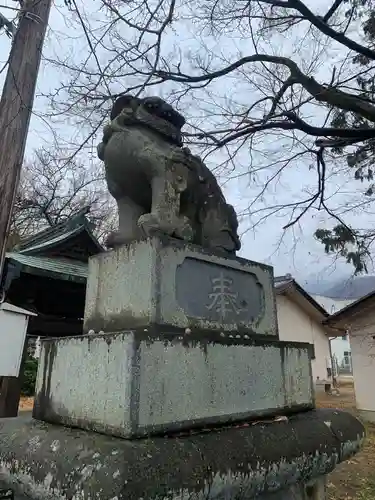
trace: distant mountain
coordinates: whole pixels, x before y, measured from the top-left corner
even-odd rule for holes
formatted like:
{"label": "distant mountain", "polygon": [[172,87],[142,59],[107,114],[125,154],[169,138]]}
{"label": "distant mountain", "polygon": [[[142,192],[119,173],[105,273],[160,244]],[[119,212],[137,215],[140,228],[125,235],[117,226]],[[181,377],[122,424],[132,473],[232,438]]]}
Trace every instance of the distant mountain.
{"label": "distant mountain", "polygon": [[375,290],[375,276],[365,275],[367,276],[362,276],[347,278],[344,279],[324,291],[324,295],[331,298],[340,299],[358,299],[370,293]]}
{"label": "distant mountain", "polygon": [[337,280],[324,280],[315,281],[311,278],[305,281],[301,280],[299,283],[306,291],[312,295],[318,295],[328,297],[334,299],[343,299],[356,300],[366,295],[375,290],[375,276],[370,275],[354,277],[352,276],[346,277],[341,277]]}
{"label": "distant mountain", "polygon": [[338,286],[340,287],[344,281],[346,282],[350,277],[343,277],[343,275],[335,279],[331,277],[327,279],[322,279],[321,275],[317,278],[313,275],[309,275],[306,279],[302,280],[297,280],[300,285],[309,293],[313,295],[322,295],[326,296],[326,291],[330,290],[334,287]]}
{"label": "distant mountain", "polygon": [[[304,280],[299,281],[297,280],[299,283],[309,294],[314,295],[325,295],[326,290],[330,290],[333,286],[337,285],[331,281],[323,282],[318,282],[316,283],[309,280],[303,281]],[[339,284],[339,281],[336,283]]]}

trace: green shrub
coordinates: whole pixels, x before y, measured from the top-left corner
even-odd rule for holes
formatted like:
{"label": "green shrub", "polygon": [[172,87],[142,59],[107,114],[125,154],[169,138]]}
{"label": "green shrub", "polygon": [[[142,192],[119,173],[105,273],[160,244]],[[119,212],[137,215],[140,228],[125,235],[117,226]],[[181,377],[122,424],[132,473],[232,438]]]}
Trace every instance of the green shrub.
{"label": "green shrub", "polygon": [[38,360],[33,358],[29,353],[27,356],[23,366],[22,380],[22,384],[21,391],[22,396],[34,396],[36,379],[38,364]]}

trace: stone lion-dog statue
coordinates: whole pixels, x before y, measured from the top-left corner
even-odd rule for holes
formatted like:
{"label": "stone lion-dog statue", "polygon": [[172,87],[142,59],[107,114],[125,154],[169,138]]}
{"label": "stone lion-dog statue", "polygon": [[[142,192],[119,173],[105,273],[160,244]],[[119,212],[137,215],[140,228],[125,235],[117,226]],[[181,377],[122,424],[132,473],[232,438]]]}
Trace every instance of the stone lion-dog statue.
{"label": "stone lion-dog statue", "polygon": [[158,96],[141,98],[125,95],[118,98],[112,107],[109,124],[104,127],[102,142],[98,146],[98,156],[104,163],[108,190],[117,202],[119,219],[118,231],[110,234],[107,240],[107,246],[111,248],[160,233],[202,246],[206,248],[221,250],[234,255],[241,245],[238,234],[238,221],[234,208],[227,203],[215,177],[199,157],[192,154],[189,149],[183,147],[181,129],[185,123],[184,117]]}

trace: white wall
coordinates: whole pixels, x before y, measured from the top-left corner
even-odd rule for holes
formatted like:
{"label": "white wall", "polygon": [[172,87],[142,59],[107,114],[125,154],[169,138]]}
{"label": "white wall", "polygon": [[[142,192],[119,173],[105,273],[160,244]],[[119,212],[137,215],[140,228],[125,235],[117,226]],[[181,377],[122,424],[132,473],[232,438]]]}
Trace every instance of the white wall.
{"label": "white wall", "polygon": [[322,380],[327,379],[327,360],[330,356],[329,347],[329,341],[324,329],[317,321],[313,319],[289,298],[283,295],[276,295],[279,332],[280,340],[288,340],[293,341],[306,342],[314,344],[315,350],[315,358],[312,362],[312,369],[314,382],[318,377]]}
{"label": "white wall", "polygon": [[351,344],[352,352],[353,374],[357,409],[371,412],[375,412],[375,392],[373,387],[375,379],[375,311],[370,310],[360,315],[356,319],[355,324],[351,325]]}

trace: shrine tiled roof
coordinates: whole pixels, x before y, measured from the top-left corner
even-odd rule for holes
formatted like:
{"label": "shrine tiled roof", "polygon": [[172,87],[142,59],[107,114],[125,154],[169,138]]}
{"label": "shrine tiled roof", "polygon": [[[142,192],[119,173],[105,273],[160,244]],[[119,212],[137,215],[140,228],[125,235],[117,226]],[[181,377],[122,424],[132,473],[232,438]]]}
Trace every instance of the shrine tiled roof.
{"label": "shrine tiled roof", "polygon": [[325,317],[329,316],[329,314],[308,292],[296,282],[294,278],[289,274],[274,278],[274,285],[276,294],[284,295],[291,295],[296,294],[316,309],[316,311]]}
{"label": "shrine tiled roof", "polygon": [[49,235],[49,238],[41,241],[37,241],[32,244],[29,244],[19,248],[19,253],[23,254],[30,253],[39,250],[41,250],[47,247],[53,246],[61,242],[71,238],[73,236],[83,231],[85,229],[82,227],[76,227],[69,231],[66,231],[60,234],[53,235]]}
{"label": "shrine tiled roof", "polygon": [[67,220],[46,229],[21,241],[15,250],[17,253],[26,254],[37,254],[55,247],[81,234],[85,234],[87,239],[92,242],[90,244],[94,253],[102,251],[102,247],[92,232],[93,227],[86,217],[87,209],[84,209],[79,212]]}
{"label": "shrine tiled roof", "polygon": [[291,284],[293,284],[294,280],[290,274],[289,274],[282,276],[278,276],[274,277],[274,285],[276,289],[280,289]]}
{"label": "shrine tiled roof", "polygon": [[29,271],[33,274],[46,275],[52,278],[85,283],[87,278],[88,267],[87,263],[77,261],[72,259],[54,258],[26,255],[21,253],[11,252],[7,252],[6,258],[17,265],[17,264],[21,265],[24,271]]}

